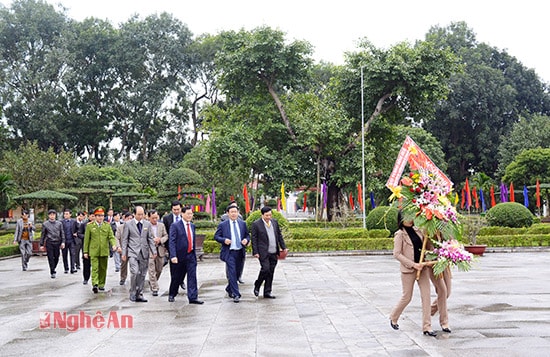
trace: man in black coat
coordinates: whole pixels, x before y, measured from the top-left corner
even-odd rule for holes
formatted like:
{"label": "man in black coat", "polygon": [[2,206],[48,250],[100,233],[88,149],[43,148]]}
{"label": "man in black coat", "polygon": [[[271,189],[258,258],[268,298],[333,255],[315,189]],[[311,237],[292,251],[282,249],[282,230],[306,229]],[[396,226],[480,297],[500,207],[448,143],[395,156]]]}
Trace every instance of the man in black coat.
{"label": "man in black coat", "polygon": [[281,250],[289,251],[287,250],[278,222],[272,218],[272,209],[268,206],[264,206],[261,210],[262,217],[252,224],[252,244],[253,256],[259,259],[261,267],[258,277],[254,284],[254,295],[258,297],[261,286],[265,281],[263,293],[264,298],[274,299],[276,297],[271,294],[273,277],[279,254]]}

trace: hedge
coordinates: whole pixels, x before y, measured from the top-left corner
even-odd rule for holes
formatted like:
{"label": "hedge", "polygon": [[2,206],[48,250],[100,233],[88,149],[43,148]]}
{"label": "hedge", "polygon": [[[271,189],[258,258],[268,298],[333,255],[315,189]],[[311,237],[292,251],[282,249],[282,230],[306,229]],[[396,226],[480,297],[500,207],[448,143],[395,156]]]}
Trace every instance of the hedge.
{"label": "hedge", "polygon": [[332,228],[328,229],[318,228],[291,228],[291,235],[292,239],[338,239],[376,238],[388,238],[390,235],[390,231],[383,229],[368,230],[361,228],[356,228],[338,229]]}
{"label": "hedge", "polygon": [[3,257],[16,255],[20,254],[19,245],[15,245],[11,244],[12,245],[1,246],[0,249],[0,257]]}
{"label": "hedge", "polygon": [[[340,222],[333,222],[321,221],[317,222],[313,221],[304,221],[300,222],[290,222],[290,229],[293,230],[297,228],[343,228],[343,224]],[[346,227],[362,227],[362,220],[354,220],[356,221],[346,222]]]}
{"label": "hedge", "polygon": [[544,234],[526,234],[524,235],[504,235],[482,236],[478,236],[477,239],[476,244],[484,244],[490,247],[529,247],[546,246],[550,246],[550,235]]}
{"label": "hedge", "polygon": [[[393,239],[383,238],[343,238],[334,240],[326,239],[291,239],[285,241],[287,248],[292,252],[305,252],[328,251],[357,250],[393,250]],[[220,244],[213,240],[205,240],[203,248],[204,253],[219,253],[220,249]]]}

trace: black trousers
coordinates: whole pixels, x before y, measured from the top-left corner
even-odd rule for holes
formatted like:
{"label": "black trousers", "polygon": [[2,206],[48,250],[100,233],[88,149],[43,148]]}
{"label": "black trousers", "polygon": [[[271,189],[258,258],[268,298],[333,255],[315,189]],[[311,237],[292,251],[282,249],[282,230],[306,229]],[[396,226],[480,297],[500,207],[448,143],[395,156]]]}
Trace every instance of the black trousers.
{"label": "black trousers", "polygon": [[46,242],[46,248],[49,266],[50,268],[50,274],[55,274],[57,265],[58,265],[60,253],[60,247],[61,243],[59,242]]}
{"label": "black trousers", "polygon": [[91,273],[91,262],[89,256],[87,259],[83,257],[83,280],[87,281],[90,279]]}
{"label": "black trousers", "polygon": [[254,285],[256,290],[259,290],[263,282],[265,282],[264,287],[263,294],[266,295],[271,293],[272,289],[272,285],[274,274],[275,268],[277,264],[278,259],[276,253],[271,253],[264,256],[260,256],[259,260],[261,267],[258,277]]}
{"label": "black trousers", "polygon": [[74,242],[66,242],[65,246],[62,250],[62,257],[65,271],[71,271],[71,273],[76,270],[76,263],[77,259],[76,258],[77,254],[76,250],[77,246]]}

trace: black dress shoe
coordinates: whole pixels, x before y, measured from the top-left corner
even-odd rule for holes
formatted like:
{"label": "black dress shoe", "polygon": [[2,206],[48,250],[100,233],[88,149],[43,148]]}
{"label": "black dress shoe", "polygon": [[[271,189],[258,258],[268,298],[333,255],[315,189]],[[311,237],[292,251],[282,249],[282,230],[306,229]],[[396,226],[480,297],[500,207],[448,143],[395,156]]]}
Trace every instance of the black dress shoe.
{"label": "black dress shoe", "polygon": [[399,330],[399,326],[398,324],[394,324],[391,320],[390,318],[390,326],[395,330]]}
{"label": "black dress shoe", "polygon": [[259,290],[260,289],[254,288],[253,292],[256,297],[260,296],[259,295]]}
{"label": "black dress shoe", "polygon": [[138,297],[134,300],[137,302],[148,302],[148,300],[142,297]]}
{"label": "black dress shoe", "polygon": [[240,279],[238,279],[238,283],[240,284],[244,284],[244,281]]}
{"label": "black dress shoe", "polygon": [[270,294],[264,294],[264,296],[262,297],[270,299],[275,299],[276,297]]}
{"label": "black dress shoe", "polygon": [[67,274],[69,273],[69,270],[65,270],[64,273]]}
{"label": "black dress shoe", "polygon": [[94,285],[92,289],[92,290],[94,293],[98,293],[98,286],[96,285]]}
{"label": "black dress shoe", "polygon": [[437,333],[433,331],[423,331],[423,334],[428,336],[435,337],[437,336]]}
{"label": "black dress shoe", "polygon": [[135,296],[130,296],[129,300],[132,302],[136,302],[137,300]]}
{"label": "black dress shoe", "polygon": [[55,279],[56,278],[56,274],[54,273],[52,273],[51,276],[52,279]]}
{"label": "black dress shoe", "polygon": [[103,287],[99,287],[99,291],[105,291],[105,288]]}
{"label": "black dress shoe", "polygon": [[442,331],[447,333],[451,333],[451,331],[448,327],[446,328],[442,328]]}
{"label": "black dress shoe", "polygon": [[189,301],[189,304],[196,304],[200,305],[204,303],[204,301],[198,300],[193,300]]}
{"label": "black dress shoe", "polygon": [[77,273],[77,270],[73,270],[72,269],[71,274],[73,274]]}
{"label": "black dress shoe", "polygon": [[124,285],[125,284],[125,280],[120,280],[119,285]]}
{"label": "black dress shoe", "polygon": [[152,296],[158,296],[158,291],[153,291],[152,294]]}
{"label": "black dress shoe", "polygon": [[175,298],[173,296],[169,296],[168,298],[168,302],[175,302]]}
{"label": "black dress shoe", "polygon": [[184,291],[186,288],[185,283],[181,283],[180,286]]}
{"label": "black dress shoe", "polygon": [[83,280],[83,285],[87,285],[88,284],[88,280]]}
{"label": "black dress shoe", "polygon": [[233,298],[233,302],[235,303],[239,303],[240,299],[240,297],[238,296],[234,296]]}

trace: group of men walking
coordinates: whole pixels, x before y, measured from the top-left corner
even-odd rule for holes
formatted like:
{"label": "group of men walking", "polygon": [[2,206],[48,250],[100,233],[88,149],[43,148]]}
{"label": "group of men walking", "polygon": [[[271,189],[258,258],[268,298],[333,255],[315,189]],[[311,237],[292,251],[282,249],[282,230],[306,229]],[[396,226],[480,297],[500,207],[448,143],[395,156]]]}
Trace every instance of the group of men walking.
{"label": "group of men walking", "polygon": [[[152,296],[158,296],[159,287],[158,282],[164,266],[169,263],[171,275],[168,302],[174,302],[180,287],[185,288],[184,279],[187,278],[187,296],[190,304],[204,304],[198,297],[196,243],[196,235],[192,209],[181,205],[180,201],[173,201],[170,214],[164,216],[161,223],[158,211],[152,210],[146,214],[142,206],[136,206],[132,213],[126,212],[122,223],[117,214],[114,220],[111,209],[106,223],[104,207],[97,207],[86,221],[84,212],[79,212],[76,219],[71,219],[71,210],[65,210],[63,219],[58,222],[56,210],[48,211],[48,220],[43,223],[39,248],[47,252],[51,278],[55,278],[60,254],[62,254],[65,273],[75,274],[80,268],[80,249],[83,257],[83,284],[87,285],[91,276],[93,293],[105,290],[108,261],[110,256],[115,256],[115,270],[120,272],[120,285],[124,285],[130,270],[129,300],[133,302],[147,302],[143,295],[145,278],[148,272]],[[226,263],[226,274],[228,282],[225,290],[235,303],[239,302],[241,297],[238,285],[242,274],[247,247],[252,243],[253,255],[259,260],[261,268],[257,279],[254,283],[253,293],[257,297],[263,283],[263,298],[276,298],[271,294],[273,277],[279,253],[286,248],[278,223],[272,217],[271,208],[266,206],[261,209],[262,217],[252,224],[252,238],[246,224],[239,214],[238,206],[233,202],[227,208],[226,219],[218,225],[214,239],[221,244],[220,259]],[[21,219],[17,222],[14,240],[20,247],[23,271],[27,270],[32,250],[32,242],[35,228],[28,218],[28,212],[23,210]]]}

